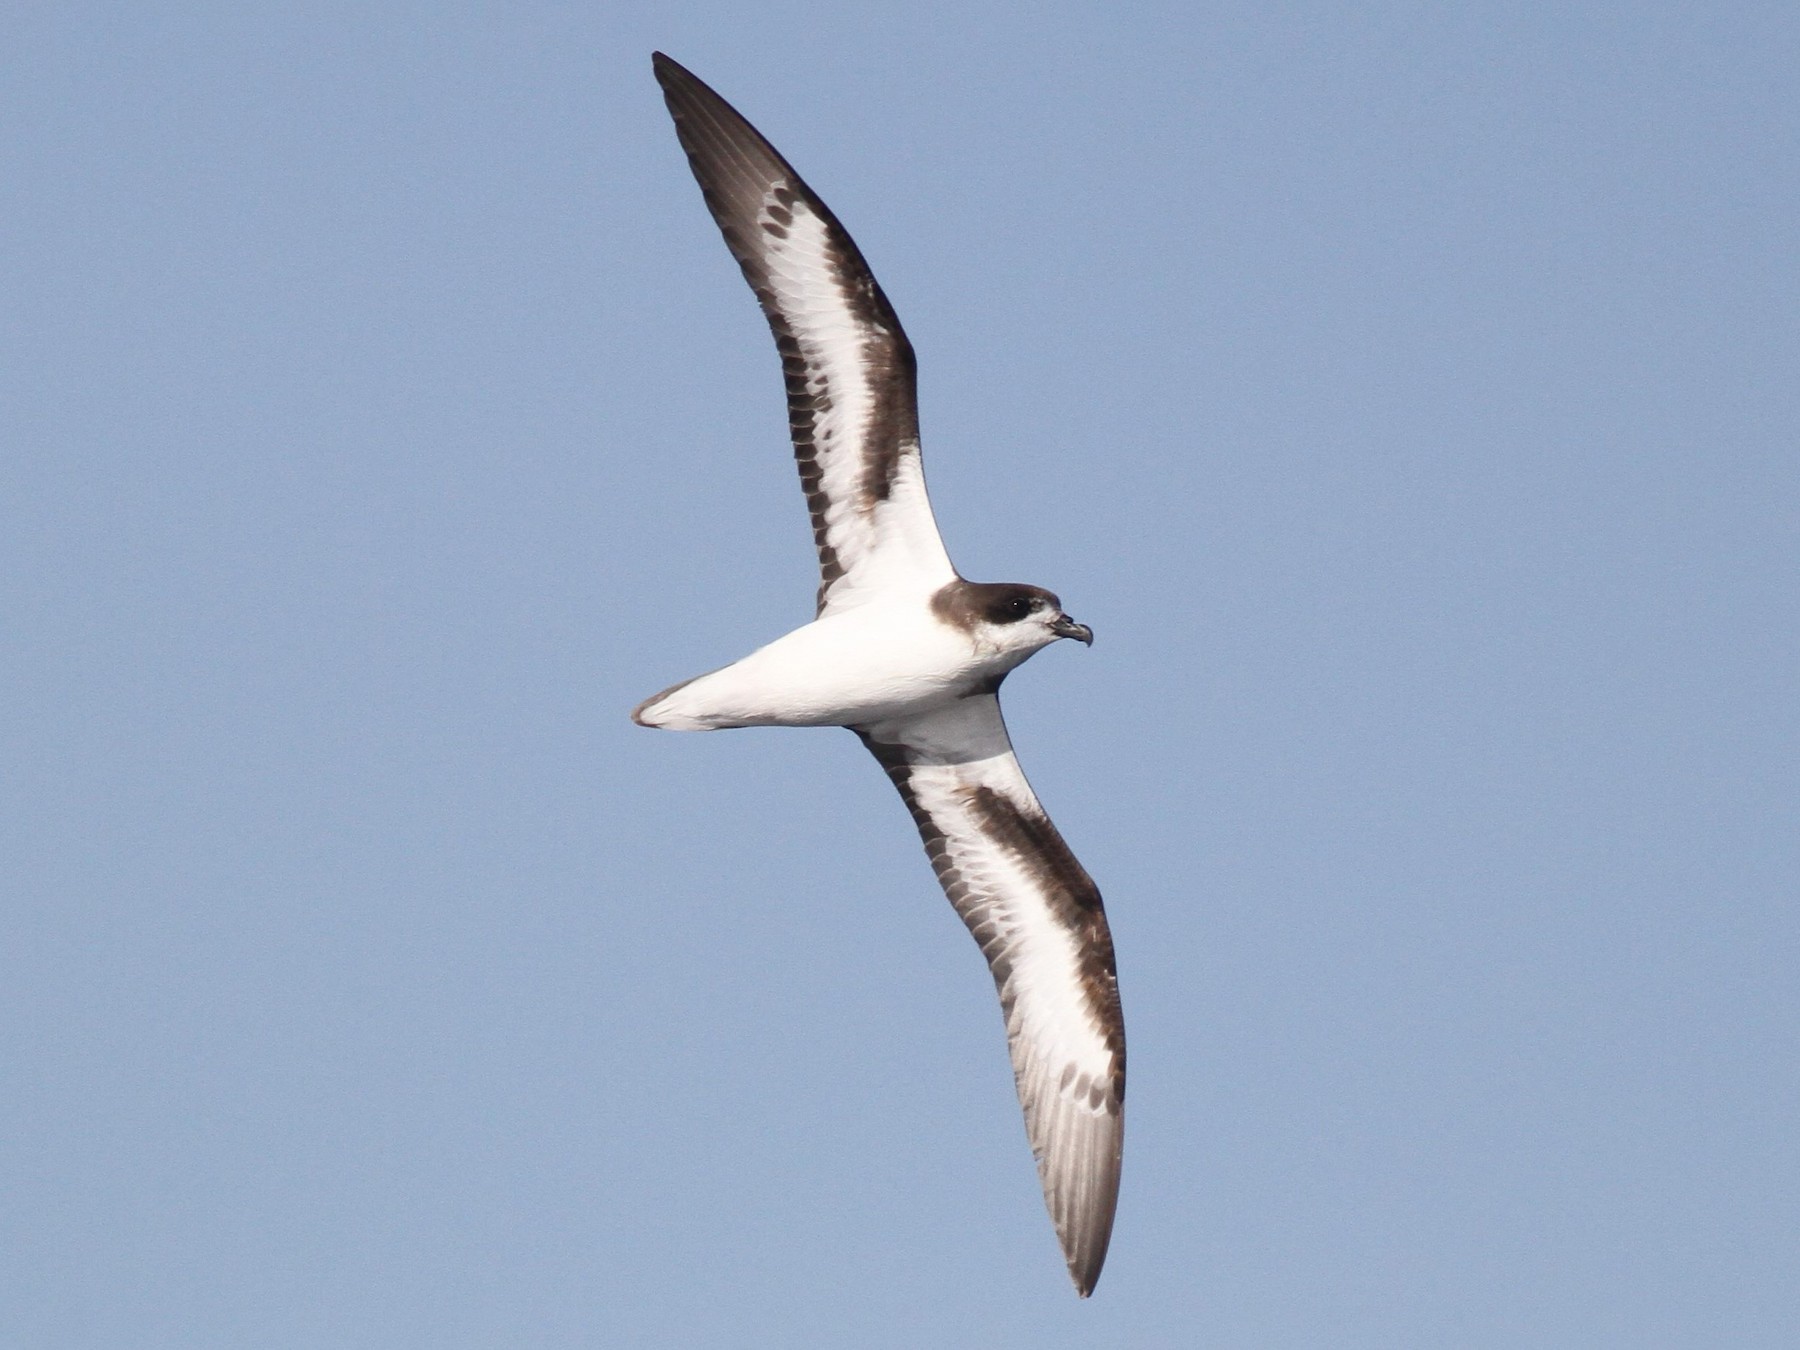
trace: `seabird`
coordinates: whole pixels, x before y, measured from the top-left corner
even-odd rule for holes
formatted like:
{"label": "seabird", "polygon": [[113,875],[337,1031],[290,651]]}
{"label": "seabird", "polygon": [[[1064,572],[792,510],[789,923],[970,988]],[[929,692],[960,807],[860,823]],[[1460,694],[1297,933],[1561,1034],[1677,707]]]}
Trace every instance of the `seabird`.
{"label": "seabird", "polygon": [[1092,631],[1068,617],[1056,595],[1035,585],[968,582],[951,565],[926,495],[919,440],[914,350],[850,234],[773,146],[718,94],[676,62],[657,52],[653,66],[704,199],[765,313],[783,362],[792,438],[822,571],[814,620],[724,668],[675,684],[637,705],[631,716],[640,725],[680,731],[759,726],[843,726],[856,732],[897,787],[920,832],[938,881],[984,953],[999,992],[1019,1099],[1047,1206],[1077,1291],[1088,1297],[1100,1274],[1113,1225],[1121,1163],[1126,1050],[1112,942],[1098,889],[1041,807],[1013,754],[996,693],[1004,677],[1032,655],[1061,638],[1092,645]]}

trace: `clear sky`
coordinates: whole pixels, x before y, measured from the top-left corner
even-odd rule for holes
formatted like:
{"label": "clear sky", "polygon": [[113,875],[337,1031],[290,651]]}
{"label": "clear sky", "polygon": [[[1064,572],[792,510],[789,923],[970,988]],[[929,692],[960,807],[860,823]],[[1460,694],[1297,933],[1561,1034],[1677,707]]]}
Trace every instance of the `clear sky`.
{"label": "clear sky", "polygon": [[[568,1347],[1781,1347],[1800,1323],[1799,643],[1800,17],[1782,4],[67,4],[21,0],[0,17],[0,884],[0,1345],[28,1350]],[[847,732],[649,733],[625,718],[646,693],[737,656],[810,616],[814,567],[769,337],[690,180],[648,67],[653,47],[689,64],[772,137],[858,238],[920,351],[927,466],[950,551],[967,576],[1046,584],[1099,639],[1043,653],[1006,686],[1013,737],[1043,799],[1108,896],[1132,1049],[1125,1181],[1111,1261],[1091,1303],[1074,1299],[1036,1190],[985,966],[938,890],[895,792]]]}

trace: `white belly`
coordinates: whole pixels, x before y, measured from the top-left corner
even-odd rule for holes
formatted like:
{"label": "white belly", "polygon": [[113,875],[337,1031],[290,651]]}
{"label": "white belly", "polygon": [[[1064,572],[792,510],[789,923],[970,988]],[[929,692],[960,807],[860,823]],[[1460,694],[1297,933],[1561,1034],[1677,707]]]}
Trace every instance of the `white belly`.
{"label": "white belly", "polygon": [[635,718],[647,726],[693,730],[743,726],[853,725],[900,716],[949,703],[982,682],[995,658],[978,653],[967,635],[946,626],[915,601],[902,606],[871,605],[823,618],[794,631],[729,666],[675,687],[636,710]]}

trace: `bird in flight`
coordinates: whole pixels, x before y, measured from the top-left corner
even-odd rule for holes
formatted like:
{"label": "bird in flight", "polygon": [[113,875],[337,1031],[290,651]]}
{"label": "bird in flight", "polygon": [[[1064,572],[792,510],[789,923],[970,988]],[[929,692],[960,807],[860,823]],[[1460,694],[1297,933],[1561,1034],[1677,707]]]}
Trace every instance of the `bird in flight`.
{"label": "bird in flight", "polygon": [[754,726],[843,726],[855,731],[894,783],[916,824],[939,882],[985,955],[999,993],[1019,1099],[1049,1212],[1077,1292],[1086,1298],[1098,1280],[1112,1231],[1121,1168],[1125,1045],[1112,941],[1098,889],[1045,813],[1014,756],[996,693],[1005,676],[1040,649],[1064,637],[1092,644],[1092,631],[1068,617],[1056,595],[1035,585],[969,582],[958,574],[945,551],[926,493],[919,441],[914,350],[850,234],[772,145],[718,94],[676,62],[657,52],[653,66],[704,199],[768,319],[785,375],[791,434],[822,574],[814,620],[728,666],[675,684],[637,705],[631,717],[643,726],[691,731]]}

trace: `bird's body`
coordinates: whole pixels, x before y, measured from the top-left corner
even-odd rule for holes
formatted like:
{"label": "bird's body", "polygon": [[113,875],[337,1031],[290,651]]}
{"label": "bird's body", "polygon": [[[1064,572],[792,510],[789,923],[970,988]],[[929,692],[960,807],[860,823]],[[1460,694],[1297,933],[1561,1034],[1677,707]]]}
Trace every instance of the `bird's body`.
{"label": "bird's body", "polygon": [[1007,672],[1060,635],[1038,625],[1024,632],[1012,624],[996,634],[970,629],[943,615],[935,593],[922,595],[904,592],[827,613],[722,669],[688,680],[646,701],[632,715],[642,725],[680,730],[757,726],[861,726],[936,711],[970,695],[992,689]]}
{"label": "bird's body", "polygon": [[821,564],[816,619],[730,665],[672,686],[638,705],[631,716],[642,725],[678,731],[757,726],[844,726],[856,732],[902,794],[940,883],[989,963],[1002,1004],[1015,1078],[1045,1197],[1078,1293],[1090,1294],[1105,1257],[1119,1188],[1126,1053],[1111,939],[1098,890],[1044,812],[1014,757],[996,696],[1002,679],[1031,655],[1063,637],[1091,643],[1092,631],[1068,618],[1055,594],[1028,584],[967,582],[950,565],[926,495],[918,438],[913,350],[861,254],[826,206],[748,122],[691,73],[659,53],[654,63],[680,136],[709,207],[770,322],[787,380],[791,432]]}

